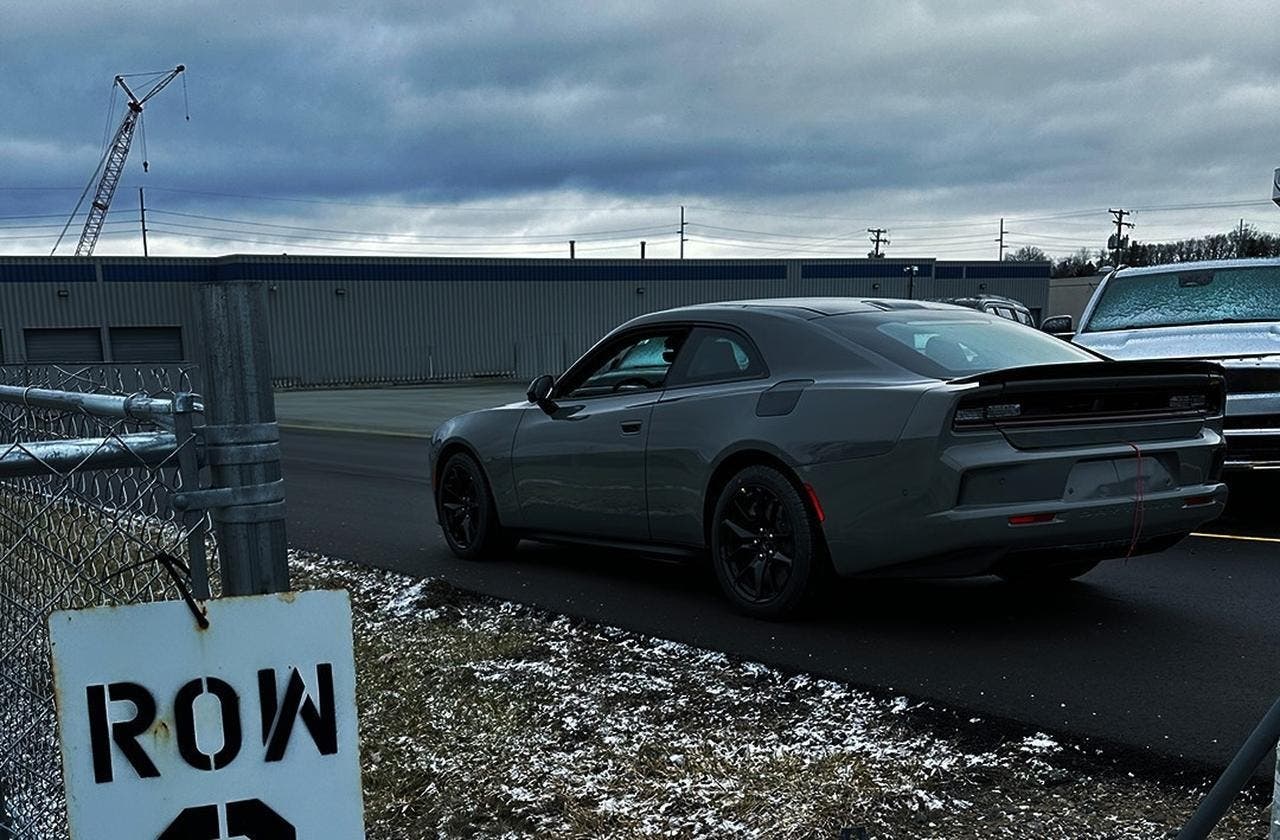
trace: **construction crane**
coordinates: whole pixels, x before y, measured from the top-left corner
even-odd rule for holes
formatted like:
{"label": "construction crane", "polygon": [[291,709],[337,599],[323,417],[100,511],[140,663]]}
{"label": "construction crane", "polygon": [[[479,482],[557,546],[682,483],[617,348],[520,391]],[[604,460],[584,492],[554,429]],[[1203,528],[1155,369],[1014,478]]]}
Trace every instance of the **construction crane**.
{"label": "construction crane", "polygon": [[[94,178],[101,172],[81,236],[75,250],[75,256],[91,256],[99,237],[129,153],[135,131],[140,121],[145,104],[185,71],[185,66],[180,64],[152,84],[151,88],[138,97],[124,79],[134,76],[153,76],[157,74],[142,74],[118,75],[114,78],[113,89],[118,86],[128,98],[124,115],[94,174]],[[92,177],[63,230],[64,235],[79,211],[93,181]],[[62,239],[60,235],[51,253],[55,252]],[[148,162],[144,160],[144,172],[148,169]]]}

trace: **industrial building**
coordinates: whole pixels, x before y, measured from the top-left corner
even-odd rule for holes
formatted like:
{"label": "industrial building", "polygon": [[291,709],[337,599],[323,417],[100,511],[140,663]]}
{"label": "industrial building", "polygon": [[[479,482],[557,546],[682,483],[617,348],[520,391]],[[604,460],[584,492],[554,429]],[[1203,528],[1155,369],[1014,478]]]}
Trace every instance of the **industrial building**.
{"label": "industrial building", "polygon": [[1021,299],[1040,319],[1048,303],[1050,264],[912,259],[635,260],[309,257],[235,255],[216,258],[0,257],[0,363],[146,363],[198,359],[197,287],[204,282],[262,280],[268,288],[271,348],[276,385],[283,387],[427,382],[474,377],[524,378],[562,370],[607,330],[632,317],[654,310],[714,300],[806,296],[896,297],[922,299],[995,294]]}

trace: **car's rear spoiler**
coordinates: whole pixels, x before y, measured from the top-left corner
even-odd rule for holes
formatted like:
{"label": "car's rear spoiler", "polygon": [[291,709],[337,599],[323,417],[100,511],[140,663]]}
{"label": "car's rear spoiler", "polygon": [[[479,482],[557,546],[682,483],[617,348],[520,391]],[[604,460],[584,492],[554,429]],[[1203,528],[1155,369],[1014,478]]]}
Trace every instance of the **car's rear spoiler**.
{"label": "car's rear spoiler", "polygon": [[949,380],[954,384],[976,384],[982,387],[1014,385],[1021,391],[1034,391],[1040,386],[1048,388],[1060,387],[1065,383],[1087,385],[1092,380],[1099,384],[1105,383],[1110,386],[1123,387],[1126,383],[1149,384],[1152,377],[1169,378],[1182,378],[1189,382],[1194,378],[1223,377],[1223,366],[1213,361],[1176,359],[1172,360],[1125,360],[1067,363],[1028,366],[998,370]]}
{"label": "car's rear spoiler", "polygon": [[960,392],[952,426],[961,431],[991,426],[1007,430],[1017,427],[1123,424],[1132,430],[1135,424],[1218,416],[1224,404],[1225,380],[1220,364],[1199,360],[1158,360],[1154,361],[1099,361],[1012,368],[951,381],[955,384],[973,384],[979,387]]}

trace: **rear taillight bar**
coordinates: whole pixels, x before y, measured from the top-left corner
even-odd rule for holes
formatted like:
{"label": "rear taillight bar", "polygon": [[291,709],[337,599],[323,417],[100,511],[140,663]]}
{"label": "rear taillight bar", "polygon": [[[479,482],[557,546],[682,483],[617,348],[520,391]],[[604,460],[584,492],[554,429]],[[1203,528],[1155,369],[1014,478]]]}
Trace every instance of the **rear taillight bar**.
{"label": "rear taillight bar", "polygon": [[970,397],[960,401],[953,418],[953,427],[959,430],[980,428],[998,425],[1022,425],[1085,422],[1119,422],[1192,416],[1208,416],[1221,411],[1221,391],[1216,388],[1203,392],[1180,391],[1169,393],[1099,389],[1078,392],[1065,387],[1062,392],[1042,391],[1038,393],[1003,396]]}

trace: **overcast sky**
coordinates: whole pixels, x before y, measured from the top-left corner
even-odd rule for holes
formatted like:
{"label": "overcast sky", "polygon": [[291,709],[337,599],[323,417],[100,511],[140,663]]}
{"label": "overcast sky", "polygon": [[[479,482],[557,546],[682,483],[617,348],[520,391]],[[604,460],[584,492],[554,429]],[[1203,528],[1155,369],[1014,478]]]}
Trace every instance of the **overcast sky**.
{"label": "overcast sky", "polygon": [[[1106,242],[1109,207],[1134,208],[1135,237],[1148,242],[1223,230],[1244,220],[1280,232],[1280,209],[1269,203],[1271,171],[1280,164],[1280,11],[1274,2],[787,2],[664,0],[580,3],[491,0],[113,3],[9,0],[0,11],[6,117],[0,125],[0,253],[47,253],[102,155],[113,75],[187,65],[188,73],[145,108],[147,175],[139,133],[97,254],[140,254],[137,187],[146,186],[152,254],[330,253],[567,255],[569,238],[578,238],[580,256],[634,256],[643,238],[652,257],[675,256],[680,204],[688,208],[688,256],[863,256],[868,226],[889,228],[889,255],[994,258],[1001,215],[1012,246],[1035,244],[1055,255]],[[57,253],[73,253],[83,217],[75,221]]]}

